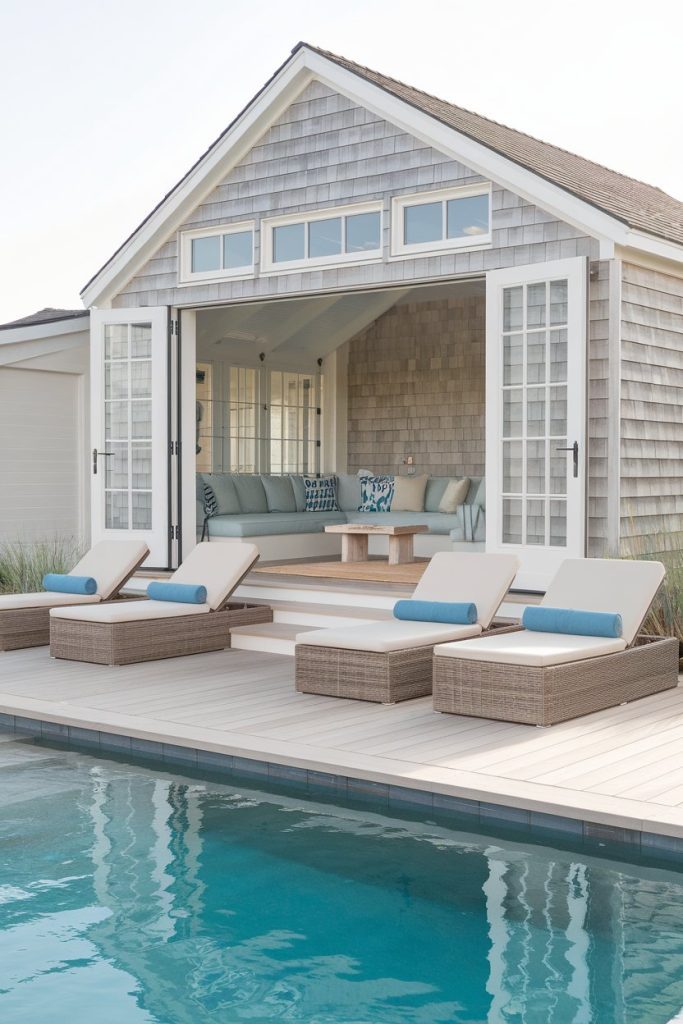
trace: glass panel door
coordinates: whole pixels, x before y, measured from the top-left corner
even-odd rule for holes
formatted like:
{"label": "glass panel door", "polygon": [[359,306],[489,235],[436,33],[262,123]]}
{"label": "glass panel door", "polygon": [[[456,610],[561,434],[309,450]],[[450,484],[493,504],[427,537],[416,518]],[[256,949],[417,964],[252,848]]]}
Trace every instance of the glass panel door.
{"label": "glass panel door", "polygon": [[517,584],[542,590],[563,558],[584,555],[584,443],[586,311],[585,306],[585,260],[579,259],[531,267],[513,268],[489,273],[487,281],[487,489],[493,492],[488,500],[487,550],[516,550],[523,565]]}
{"label": "glass panel door", "polygon": [[168,315],[165,307],[136,310],[113,310],[93,311],[91,318],[92,535],[93,540],[126,535],[139,536],[147,542],[151,552],[149,564],[162,567],[167,565],[169,546],[168,467]]}

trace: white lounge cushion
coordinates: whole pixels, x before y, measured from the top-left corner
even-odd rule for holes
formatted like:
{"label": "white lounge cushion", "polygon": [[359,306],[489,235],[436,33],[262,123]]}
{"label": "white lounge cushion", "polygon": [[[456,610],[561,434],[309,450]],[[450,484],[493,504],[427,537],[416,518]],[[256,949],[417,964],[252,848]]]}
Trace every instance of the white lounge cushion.
{"label": "white lounge cushion", "polygon": [[48,608],[61,605],[100,604],[101,598],[97,595],[84,595],[42,591],[33,593],[0,595],[0,612],[6,610],[15,610],[25,608]]}
{"label": "white lounge cushion", "polygon": [[204,585],[207,591],[207,604],[214,610],[218,609],[239,583],[259,557],[259,550],[254,544],[237,542],[233,543],[200,542],[187,556],[180,567],[171,575],[170,582],[176,583]]}
{"label": "white lounge cushion", "polygon": [[382,653],[403,650],[442,643],[478,635],[481,631],[479,624],[469,625],[447,625],[424,622],[410,622],[402,620],[389,620],[348,627],[324,629],[298,634],[295,642],[299,644]]}
{"label": "white lounge cushion", "polygon": [[69,575],[93,577],[97,584],[97,593],[102,600],[106,600],[113,596],[132,572],[150,552],[145,543],[137,540],[103,540],[93,545],[90,549],[70,572]]}
{"label": "white lounge cushion", "polygon": [[81,608],[83,607],[55,608],[50,613],[50,617],[86,622],[105,623],[115,623],[177,617],[190,615],[207,614],[211,610],[208,604],[195,604],[148,600],[121,600],[100,604],[96,607]]}
{"label": "white lounge cushion", "polygon": [[545,667],[583,660],[623,651],[628,646],[623,638],[588,637],[521,630],[516,632],[468,640],[461,643],[449,643],[435,647],[435,656],[459,658],[464,660],[494,662],[535,667]]}
{"label": "white lounge cushion", "polygon": [[627,644],[632,643],[665,575],[665,568],[661,562],[651,561],[604,559],[567,559],[562,563],[541,602],[543,606],[555,608],[570,608],[589,611],[617,613],[621,614],[623,627],[622,635]]}
{"label": "white lounge cushion", "polygon": [[513,581],[519,566],[519,560],[514,555],[505,555],[451,552],[440,552],[433,556],[412,596],[416,600],[448,602],[474,602],[477,609],[477,620],[484,628],[488,627]]}

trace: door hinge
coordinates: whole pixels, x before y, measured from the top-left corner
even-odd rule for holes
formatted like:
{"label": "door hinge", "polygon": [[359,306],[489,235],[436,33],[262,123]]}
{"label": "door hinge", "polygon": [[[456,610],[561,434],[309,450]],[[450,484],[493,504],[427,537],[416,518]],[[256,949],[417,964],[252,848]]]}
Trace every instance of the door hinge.
{"label": "door hinge", "polygon": [[169,441],[169,453],[171,456],[175,455],[179,455],[180,450],[178,441]]}
{"label": "door hinge", "polygon": [[171,337],[178,336],[178,319],[171,319],[169,322],[169,334]]}
{"label": "door hinge", "polygon": [[181,531],[179,526],[170,525],[169,529],[170,531],[170,539],[171,541],[175,540],[180,541],[181,535]]}
{"label": "door hinge", "polygon": [[321,414],[321,407],[317,407],[316,410],[316,415],[320,416]]}
{"label": "door hinge", "polygon": [[316,447],[319,448],[321,447],[321,442],[320,440],[316,440]]}

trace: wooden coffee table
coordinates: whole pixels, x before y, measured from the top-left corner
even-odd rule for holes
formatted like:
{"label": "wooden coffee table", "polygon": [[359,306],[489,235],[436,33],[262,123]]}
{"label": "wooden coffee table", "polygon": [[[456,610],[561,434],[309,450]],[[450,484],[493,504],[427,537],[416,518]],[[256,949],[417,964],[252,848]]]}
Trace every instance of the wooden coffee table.
{"label": "wooden coffee table", "polygon": [[400,526],[356,524],[340,524],[325,526],[325,533],[338,533],[342,535],[342,562],[368,562],[368,544],[370,535],[387,535],[389,542],[388,564],[401,564],[414,562],[414,535],[429,532],[426,525]]}

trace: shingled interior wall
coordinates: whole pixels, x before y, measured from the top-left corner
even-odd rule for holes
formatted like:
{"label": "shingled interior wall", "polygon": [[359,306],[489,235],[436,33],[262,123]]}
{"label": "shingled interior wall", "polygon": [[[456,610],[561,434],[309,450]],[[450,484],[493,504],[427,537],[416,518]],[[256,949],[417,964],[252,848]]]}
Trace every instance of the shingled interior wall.
{"label": "shingled interior wall", "polygon": [[363,468],[390,473],[399,472],[404,456],[414,456],[416,472],[437,475],[483,475],[485,460],[485,299],[483,295],[405,303],[394,307],[350,341],[348,391],[348,472]]}

